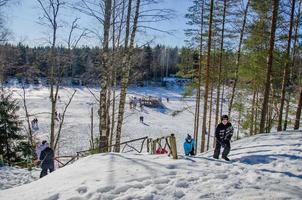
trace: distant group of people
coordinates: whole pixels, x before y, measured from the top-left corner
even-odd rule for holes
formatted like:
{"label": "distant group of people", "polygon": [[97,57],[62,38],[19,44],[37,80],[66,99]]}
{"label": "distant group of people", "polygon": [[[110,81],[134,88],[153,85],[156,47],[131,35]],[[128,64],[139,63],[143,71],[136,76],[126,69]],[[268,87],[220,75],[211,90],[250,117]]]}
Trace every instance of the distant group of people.
{"label": "distant group of people", "polygon": [[38,123],[38,119],[36,118],[35,118],[31,121],[31,125],[32,129],[36,130],[39,129]]}
{"label": "distant group of people", "polygon": [[[213,158],[218,159],[219,159],[220,152],[221,148],[223,148],[222,157],[224,160],[229,161],[228,155],[231,149],[231,147],[230,143],[233,133],[234,130],[232,125],[229,121],[229,117],[226,115],[222,115],[221,117],[221,121],[216,128],[215,133],[215,138],[216,140]],[[184,145],[184,151],[186,156],[194,156],[196,152],[195,147],[195,141],[189,133],[185,139]]]}
{"label": "distant group of people", "polygon": [[49,170],[50,173],[54,171],[54,152],[52,148],[50,148],[48,142],[45,140],[43,140],[42,143],[37,145],[36,149],[36,153],[37,159],[36,164],[40,166],[42,169],[42,170],[40,174],[40,178],[41,178],[47,175]]}
{"label": "distant group of people", "polygon": [[142,113],[143,109],[143,107],[144,107],[142,98],[133,97],[133,95],[131,99],[130,97],[130,100],[129,105],[131,110],[134,109],[136,109],[137,105],[138,105]]}

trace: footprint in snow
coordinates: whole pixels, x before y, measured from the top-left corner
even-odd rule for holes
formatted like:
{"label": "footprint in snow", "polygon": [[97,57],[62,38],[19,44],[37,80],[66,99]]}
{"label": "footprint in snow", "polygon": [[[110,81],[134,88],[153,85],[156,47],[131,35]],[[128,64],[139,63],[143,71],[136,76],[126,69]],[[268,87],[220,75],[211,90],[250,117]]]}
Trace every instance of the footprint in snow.
{"label": "footprint in snow", "polygon": [[102,187],[98,189],[97,190],[98,193],[106,193],[116,188],[114,187],[116,186],[104,186],[106,187]]}
{"label": "footprint in snow", "polygon": [[170,180],[165,178],[161,179],[156,179],[153,181],[155,185],[156,184],[166,184],[170,182]]}
{"label": "footprint in snow", "polygon": [[175,184],[176,187],[181,188],[188,188],[189,186],[188,182],[184,180],[178,180]]}
{"label": "footprint in snow", "polygon": [[77,191],[79,194],[83,194],[87,192],[87,187],[86,186],[82,186],[78,188]]}

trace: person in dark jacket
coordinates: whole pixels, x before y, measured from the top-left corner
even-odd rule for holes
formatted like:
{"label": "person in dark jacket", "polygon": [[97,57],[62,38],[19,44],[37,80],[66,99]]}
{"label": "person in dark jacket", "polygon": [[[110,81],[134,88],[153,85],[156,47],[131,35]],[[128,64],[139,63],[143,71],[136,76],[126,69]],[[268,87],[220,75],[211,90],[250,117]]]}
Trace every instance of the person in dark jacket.
{"label": "person in dark jacket", "polygon": [[184,147],[185,155],[188,156],[190,155],[193,156],[195,155],[194,146],[195,148],[195,141],[189,133],[186,138],[184,143]]}
{"label": "person in dark jacket", "polygon": [[227,157],[229,153],[231,148],[230,143],[233,133],[233,127],[231,123],[230,124],[229,119],[227,115],[223,115],[221,118],[221,121],[216,128],[215,132],[216,144],[213,157],[216,159],[219,159],[219,156],[221,147],[225,148],[224,149],[222,153],[222,158],[228,161],[229,161],[229,158]]}
{"label": "person in dark jacket", "polygon": [[40,178],[41,178],[47,175],[49,170],[50,173],[54,171],[54,151],[49,147],[48,143],[46,143],[47,147],[41,152],[40,157],[42,172],[41,170]]}

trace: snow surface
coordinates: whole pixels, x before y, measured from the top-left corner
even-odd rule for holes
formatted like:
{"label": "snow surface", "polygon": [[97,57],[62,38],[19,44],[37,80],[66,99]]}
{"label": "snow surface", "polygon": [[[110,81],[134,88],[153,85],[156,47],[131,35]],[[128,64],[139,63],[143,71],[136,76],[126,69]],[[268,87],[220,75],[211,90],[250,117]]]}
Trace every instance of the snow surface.
{"label": "snow surface", "polygon": [[195,157],[187,157],[181,156],[177,161],[163,155],[132,154],[128,153],[122,154],[110,153],[93,155],[79,160],[74,163],[56,171],[46,177],[25,185],[0,191],[0,200],[21,200],[28,199],[51,200],[122,199],[189,199],[262,199],[302,199],[302,131],[289,132],[262,134],[236,141],[232,145],[230,156],[231,162],[212,159],[212,151],[201,154]]}
{"label": "snow surface", "polygon": [[34,169],[31,171],[29,171],[26,169],[21,168],[17,167],[13,167],[3,166],[5,167],[0,167],[0,190],[7,189],[13,187],[14,187],[28,183],[29,183],[38,179],[39,178],[40,170],[41,169]]}
{"label": "snow surface", "polygon": [[[193,134],[195,100],[193,97],[185,98],[182,97],[182,89],[178,88],[173,90],[159,87],[136,87],[128,89],[127,102],[131,96],[141,97],[146,96],[163,97],[164,109],[144,107],[142,112],[139,107],[130,111],[128,102],[126,105],[124,120],[124,124],[122,130],[122,141],[134,139],[147,136],[153,138],[167,136],[174,133],[178,141],[183,141],[187,134]],[[63,113],[64,107],[75,88],[77,91],[66,113],[65,120],[62,131],[62,137],[59,144],[59,155],[73,155],[78,151],[89,149],[90,130],[91,122],[90,116],[91,106],[94,106],[94,132],[95,138],[99,136],[98,129],[98,116],[97,111],[98,107],[98,103],[90,92],[91,90],[97,97],[99,94],[99,88],[92,88],[88,89],[84,87],[73,88],[71,87],[62,87],[59,93],[60,99],[57,106],[58,113]],[[49,141],[50,119],[50,113],[49,88],[42,86],[34,86],[30,85],[26,90],[27,106],[30,114],[35,115],[39,121],[39,130],[34,131],[35,136],[41,140],[45,139]],[[22,106],[21,96],[23,92],[19,85],[7,87],[14,92],[14,97],[20,100],[20,105]],[[179,110],[184,110],[177,115],[173,117],[172,113]],[[139,117],[144,115],[144,123],[140,123]],[[23,120],[25,115],[21,107],[20,114]],[[182,154],[182,144],[178,147]],[[169,102],[166,101],[165,97],[169,97]],[[56,127],[59,127],[57,122]]]}

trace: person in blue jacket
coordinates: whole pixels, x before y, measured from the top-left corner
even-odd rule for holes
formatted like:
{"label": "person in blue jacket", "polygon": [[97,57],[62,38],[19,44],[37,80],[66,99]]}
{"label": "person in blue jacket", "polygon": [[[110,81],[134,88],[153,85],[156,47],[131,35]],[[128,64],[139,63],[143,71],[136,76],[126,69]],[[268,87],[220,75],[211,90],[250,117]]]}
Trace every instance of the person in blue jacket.
{"label": "person in blue jacket", "polygon": [[185,140],[184,145],[184,151],[186,156],[190,156],[188,155],[194,156],[195,154],[194,148],[195,146],[195,141],[190,134],[188,134]]}

